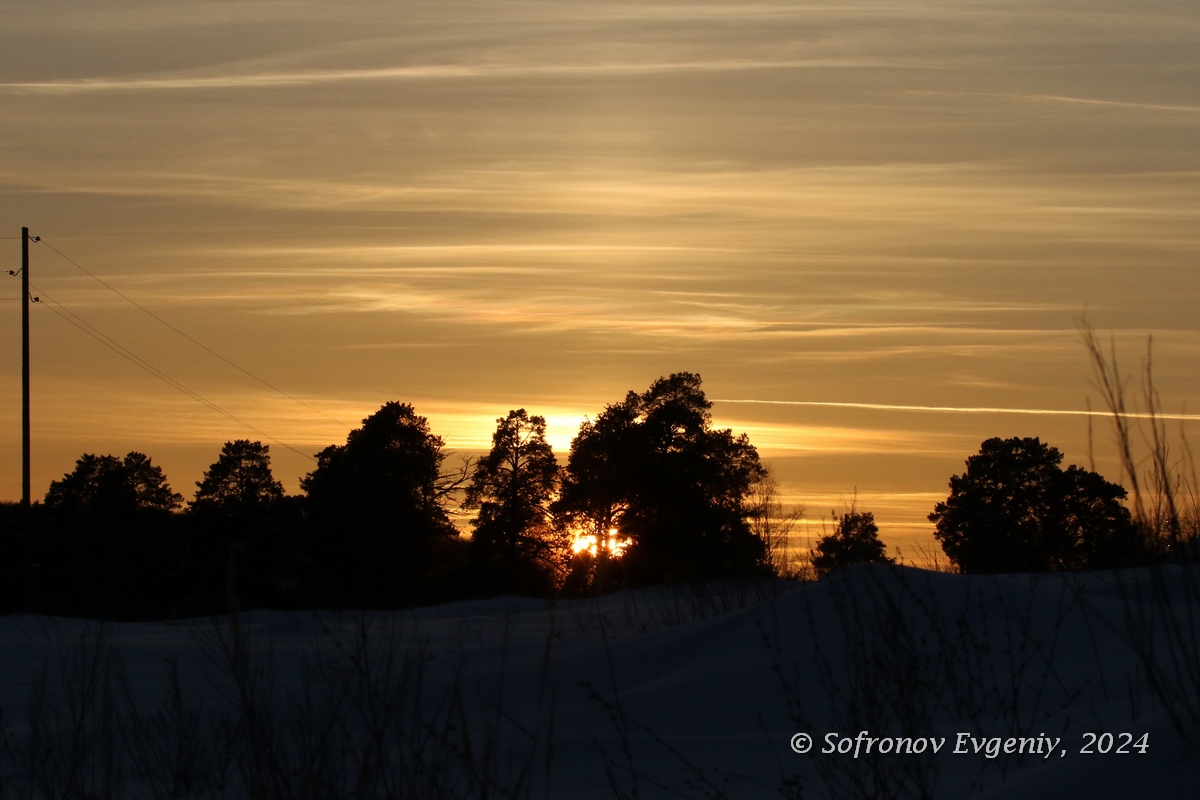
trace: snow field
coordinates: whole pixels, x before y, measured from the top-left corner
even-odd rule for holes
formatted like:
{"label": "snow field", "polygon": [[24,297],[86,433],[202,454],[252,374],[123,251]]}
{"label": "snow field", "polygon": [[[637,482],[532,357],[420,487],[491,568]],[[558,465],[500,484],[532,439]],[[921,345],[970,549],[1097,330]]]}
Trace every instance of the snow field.
{"label": "snow field", "polygon": [[[1194,797],[1200,706],[1200,571],[1191,566],[1109,573],[966,576],[874,565],[845,570],[812,584],[717,585],[625,591],[595,599],[553,602],[507,597],[399,612],[350,613],[253,611],[236,616],[165,623],[103,623],[22,615],[0,619],[0,701],[6,730],[0,750],[0,797],[102,794],[118,797],[718,797]],[[945,740],[940,748],[880,754],[878,741],[900,737]],[[812,737],[812,750],[794,753],[791,740],[800,732]],[[856,751],[837,752],[844,738],[858,743]],[[1005,741],[1035,740],[1023,753]]]}

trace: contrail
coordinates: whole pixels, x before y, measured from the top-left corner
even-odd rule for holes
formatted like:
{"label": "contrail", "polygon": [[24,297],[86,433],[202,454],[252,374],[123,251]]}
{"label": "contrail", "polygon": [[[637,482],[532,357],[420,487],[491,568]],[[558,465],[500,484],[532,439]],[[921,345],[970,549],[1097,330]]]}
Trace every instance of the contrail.
{"label": "contrail", "polygon": [[[1105,417],[1111,416],[1111,412],[1082,410],[988,407],[967,407],[911,405],[851,402],[738,399],[712,399],[714,403],[756,404],[846,408],[876,410],[949,413],[986,414],[1012,414],[1058,416],[1082,416]],[[1200,420],[1200,415],[1179,413],[1165,413],[1127,412],[1124,416],[1137,419]]]}
{"label": "contrail", "polygon": [[455,79],[533,76],[541,75],[646,74],[681,72],[730,72],[755,70],[874,65],[870,62],[840,59],[784,60],[733,60],[598,64],[508,64],[504,63],[419,65],[358,69],[306,70],[217,75],[184,75],[136,78],[86,78],[70,80],[14,82],[0,83],[0,89],[36,92],[64,92],[150,90],[228,89],[315,85],[333,83],[388,80]]}
{"label": "contrail", "polygon": [[960,97],[988,97],[1008,99],[1030,100],[1109,107],[1126,108],[1136,110],[1151,110],[1190,113],[1200,112],[1200,106],[1194,105],[1137,102],[1061,95],[1029,93],[995,92],[939,91],[935,90],[912,90],[903,94],[931,96]]}

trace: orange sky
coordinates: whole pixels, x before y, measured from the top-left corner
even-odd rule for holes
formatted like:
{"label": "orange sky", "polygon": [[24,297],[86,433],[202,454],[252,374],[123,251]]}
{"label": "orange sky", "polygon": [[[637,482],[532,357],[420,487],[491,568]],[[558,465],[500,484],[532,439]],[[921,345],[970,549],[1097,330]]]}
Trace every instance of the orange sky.
{"label": "orange sky", "polygon": [[[1076,326],[1082,314],[1116,342],[1126,369],[1135,374],[1153,333],[1157,382],[1167,410],[1179,411],[1196,396],[1200,283],[1200,8],[1189,2],[696,3],[518,2],[118,2],[12,6],[0,35],[0,237],[37,233],[31,277],[47,304],[34,308],[34,494],[39,496],[85,452],[147,451],[186,497],[226,439],[270,441],[278,477],[294,492],[313,454],[388,400],[412,402],[453,449],[485,448],[496,418],[517,406],[548,416],[561,453],[581,418],[673,371],[701,373],[719,425],[746,431],[779,472],[788,495],[816,520],[852,497],[877,516],[886,541],[908,547],[931,541],[925,516],[984,437],[1038,435],[1086,465],[1087,420],[1076,415],[963,412],[960,408],[1080,410],[1095,392]],[[10,278],[0,316],[9,344],[0,348],[0,499],[20,497],[19,282]],[[77,316],[257,430],[249,430],[157,380],[83,334],[46,305]],[[165,328],[46,247],[50,245],[186,334],[321,413],[291,401]],[[1106,426],[1096,427],[1098,467],[1109,465]],[[0,241],[9,270],[18,267],[19,241]],[[814,401],[858,406],[747,403],[743,400]]]}

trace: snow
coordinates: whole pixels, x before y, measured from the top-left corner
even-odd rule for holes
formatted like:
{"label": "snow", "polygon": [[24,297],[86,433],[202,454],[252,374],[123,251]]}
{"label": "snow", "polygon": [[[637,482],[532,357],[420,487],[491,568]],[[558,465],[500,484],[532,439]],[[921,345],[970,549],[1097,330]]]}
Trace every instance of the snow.
{"label": "snow", "polygon": [[[1194,567],[1084,574],[965,576],[878,565],[842,570],[812,584],[729,585],[625,591],[595,599],[552,602],[506,597],[391,613],[247,612],[236,617],[245,648],[237,646],[230,617],[163,623],[103,623],[20,614],[0,619],[0,702],[8,732],[0,762],[0,794],[20,793],[34,757],[24,746],[33,732],[58,755],[42,755],[45,774],[67,769],[71,747],[82,748],[93,787],[116,780],[116,796],[163,796],[132,723],[131,710],[176,723],[141,731],[188,742],[172,775],[210,771],[177,796],[250,796],[252,740],[276,749],[275,767],[298,787],[319,766],[345,796],[355,796],[375,731],[395,774],[427,776],[408,796],[629,797],[1014,797],[1196,797],[1200,656],[1200,570]],[[931,736],[946,741],[936,755],[821,754],[829,732],[852,739]],[[1062,739],[1050,757],[953,753],[959,735]],[[1149,737],[1146,752],[1081,754],[1086,732]],[[117,773],[102,767],[106,741],[129,759]],[[799,731],[813,736],[813,751],[797,755],[788,744]],[[170,664],[177,664],[180,704],[170,714]],[[31,713],[39,675],[47,681],[41,719]],[[381,778],[367,794],[393,797],[397,790]]]}

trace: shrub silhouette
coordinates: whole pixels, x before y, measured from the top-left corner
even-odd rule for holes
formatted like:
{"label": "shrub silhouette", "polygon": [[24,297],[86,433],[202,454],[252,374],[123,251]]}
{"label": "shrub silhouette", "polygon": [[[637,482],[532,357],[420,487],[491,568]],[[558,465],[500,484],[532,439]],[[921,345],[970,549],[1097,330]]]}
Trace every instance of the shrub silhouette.
{"label": "shrub silhouette", "polygon": [[935,536],[952,562],[965,572],[1043,571],[1118,566],[1139,559],[1139,537],[1128,510],[1119,502],[1127,494],[1121,486],[1107,482],[1098,474],[1073,466],[1061,470],[1062,453],[1036,438],[992,438],[982,443],[979,453],[967,459],[967,472],[951,478],[948,500],[938,504],[928,518],[936,525]]}
{"label": "shrub silhouette", "polygon": [[857,563],[893,563],[893,559],[886,556],[886,548],[878,536],[878,528],[871,512],[859,512],[852,509],[839,517],[835,532],[819,539],[812,557],[813,566],[819,577],[835,569]]}

